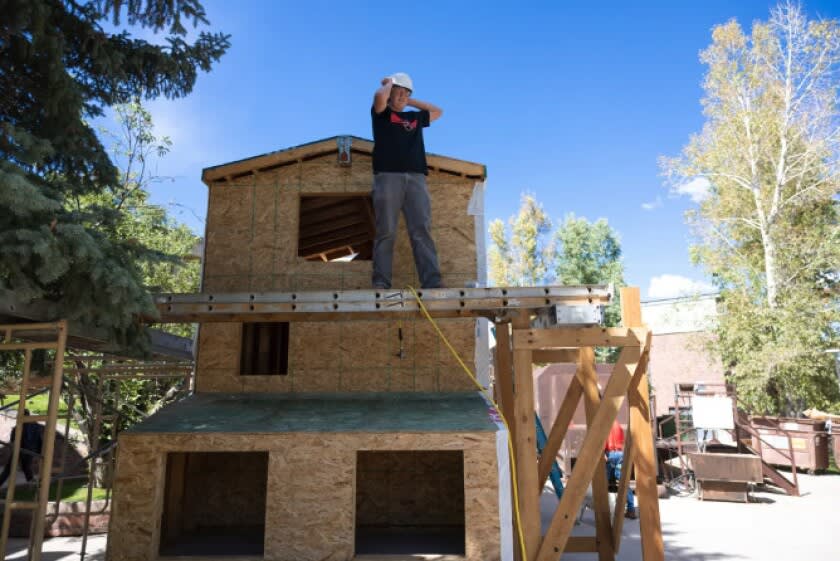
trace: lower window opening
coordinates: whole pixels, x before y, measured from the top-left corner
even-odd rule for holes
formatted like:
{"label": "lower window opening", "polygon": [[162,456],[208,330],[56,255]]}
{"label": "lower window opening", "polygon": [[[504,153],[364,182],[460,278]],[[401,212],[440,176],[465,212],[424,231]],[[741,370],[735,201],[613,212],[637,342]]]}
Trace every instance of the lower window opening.
{"label": "lower window opening", "polygon": [[159,554],[163,556],[210,556],[263,555],[264,549],[268,452],[203,452],[199,453],[168,453]]}
{"label": "lower window opening", "polygon": [[407,555],[465,555],[464,484],[464,460],[462,451],[359,451],[357,458],[356,530],[356,554]]}

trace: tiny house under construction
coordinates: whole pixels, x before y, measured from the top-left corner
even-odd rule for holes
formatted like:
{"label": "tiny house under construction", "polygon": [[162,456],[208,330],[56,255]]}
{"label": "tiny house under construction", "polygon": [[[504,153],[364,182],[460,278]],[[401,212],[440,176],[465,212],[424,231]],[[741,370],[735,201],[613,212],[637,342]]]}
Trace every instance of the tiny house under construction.
{"label": "tiny house under construction", "polygon": [[[510,561],[515,547],[523,561],[553,561],[565,553],[597,553],[601,559],[613,559],[621,540],[624,496],[635,472],[643,560],[664,560],[656,491],[647,374],[650,334],[641,322],[638,289],[621,289],[623,328],[598,327],[600,307],[610,301],[611,291],[604,286],[484,288],[483,165],[428,154],[433,227],[445,289],[372,290],[370,253],[374,233],[370,199],[372,142],[352,137],[337,137],[204,170],[209,200],[202,293],[159,296],[156,303],[164,322],[200,322],[194,393],[120,435],[108,556],[113,561],[179,558],[337,561],[371,559],[394,561],[426,555],[439,561]],[[578,364],[545,442],[537,449],[532,364],[556,362]],[[548,528],[542,531],[540,495],[580,400],[585,406],[587,432],[567,483],[557,483],[558,504]],[[630,409],[629,445],[614,512],[610,512],[603,456],[604,442],[625,398]],[[487,320],[494,321],[497,344],[494,389],[511,436],[508,456],[508,433],[465,371],[474,370],[481,386],[488,383]],[[406,228],[399,225],[392,278],[396,287],[418,286]],[[622,348],[602,394],[598,392],[593,350],[595,346]],[[596,536],[570,535],[589,484],[593,489]],[[517,530],[514,536],[510,461],[515,461]]]}
{"label": "tiny house under construction", "polygon": [[488,418],[486,405],[476,394],[384,394],[280,396],[269,394],[202,394],[196,395],[121,436],[115,507],[109,544],[111,559],[146,559],[169,556],[257,556],[269,559],[351,559],[360,554],[452,554],[455,558],[484,559],[499,558],[498,481],[496,427]]}
{"label": "tiny house under construction", "polygon": [[[228,316],[199,326],[195,395],[166,409],[121,435],[108,559],[124,561],[173,556],[207,557],[242,556],[279,560],[342,560],[367,555],[437,554],[473,560],[499,559],[503,525],[499,513],[500,488],[509,495],[509,484],[500,481],[499,449],[506,464],[506,447],[497,443],[498,426],[488,414],[488,407],[431,326],[424,318],[388,316],[389,295],[365,291],[384,312],[350,320],[340,316],[346,307],[338,292],[370,287],[373,216],[370,200],[372,143],[359,138],[337,137],[204,170],[209,199],[202,295],[196,295],[211,310],[224,311],[223,295],[236,293],[256,302],[266,293],[287,294],[302,307],[308,298],[335,295],[335,314],[326,321],[291,321],[279,314]],[[483,166],[429,154],[434,227],[444,284],[448,286],[475,286],[483,282]],[[470,315],[439,320],[446,338],[473,367],[486,368],[475,343],[484,327]],[[417,285],[408,236],[401,222],[394,259],[394,286]]]}

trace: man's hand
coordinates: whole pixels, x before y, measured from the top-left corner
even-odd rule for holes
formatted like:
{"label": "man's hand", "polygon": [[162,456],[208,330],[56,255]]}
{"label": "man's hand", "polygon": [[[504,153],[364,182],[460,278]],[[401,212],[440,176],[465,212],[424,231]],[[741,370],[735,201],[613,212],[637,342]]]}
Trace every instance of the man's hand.
{"label": "man's hand", "polygon": [[421,110],[425,110],[429,111],[430,117],[430,122],[433,122],[437,119],[442,115],[442,109],[430,103],[418,100],[414,98],[408,98],[407,105]]}
{"label": "man's hand", "polygon": [[373,104],[374,111],[377,115],[386,109],[393,85],[393,80],[389,77],[381,79],[381,87],[375,92]]}

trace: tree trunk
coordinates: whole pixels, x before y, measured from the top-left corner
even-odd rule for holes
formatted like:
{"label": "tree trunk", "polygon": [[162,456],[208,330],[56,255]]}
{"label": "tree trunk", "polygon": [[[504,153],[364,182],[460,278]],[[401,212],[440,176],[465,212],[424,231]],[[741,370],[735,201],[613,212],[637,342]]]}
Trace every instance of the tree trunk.
{"label": "tree trunk", "polygon": [[771,309],[776,309],[778,301],[778,288],[776,270],[776,248],[775,243],[768,226],[761,227],[761,234],[764,257],[765,278],[768,304]]}

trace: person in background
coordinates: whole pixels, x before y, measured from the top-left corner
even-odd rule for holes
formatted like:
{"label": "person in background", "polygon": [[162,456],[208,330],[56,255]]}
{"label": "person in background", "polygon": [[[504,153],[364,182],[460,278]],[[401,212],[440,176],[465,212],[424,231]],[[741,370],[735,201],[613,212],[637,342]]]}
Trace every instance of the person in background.
{"label": "person in background", "polygon": [[[607,476],[608,480],[611,484],[620,480],[622,465],[623,464],[625,435],[623,428],[616,419],[613,424],[606,442],[605,453]],[[626,518],[637,519],[637,512],[635,506],[634,493],[628,484],[627,493],[627,503],[625,513]]]}
{"label": "person in background", "polygon": [[[22,436],[20,446],[19,462],[27,482],[34,480],[33,461],[36,457],[40,457],[43,441],[43,426],[37,423],[23,423]],[[12,461],[14,457],[10,450],[9,459],[2,473],[0,473],[0,487],[4,484],[13,471]],[[15,428],[11,429],[9,438],[10,448],[14,441],[15,435]],[[30,414],[29,409],[25,409],[24,414],[29,417]]]}

